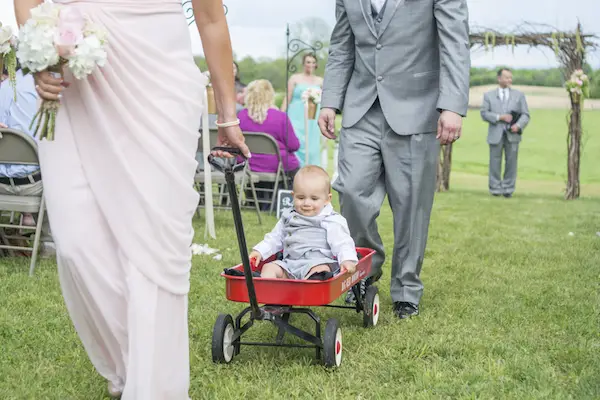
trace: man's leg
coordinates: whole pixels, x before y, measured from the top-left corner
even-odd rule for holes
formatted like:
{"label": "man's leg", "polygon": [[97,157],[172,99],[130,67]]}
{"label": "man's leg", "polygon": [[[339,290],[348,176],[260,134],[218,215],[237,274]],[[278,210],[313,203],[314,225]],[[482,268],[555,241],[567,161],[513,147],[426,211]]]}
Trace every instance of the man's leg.
{"label": "man's leg", "polygon": [[509,142],[505,136],[504,141],[505,165],[505,169],[502,184],[503,194],[508,197],[512,196],[515,189],[516,184],[517,170],[517,163],[519,142]]}
{"label": "man's leg", "polygon": [[384,171],[381,153],[381,143],[386,123],[378,101],[372,107],[357,124],[349,128],[342,129],[340,136],[338,167],[338,177],[332,186],[339,194],[341,213],[347,220],[350,232],[357,246],[376,250],[373,260],[372,275],[375,279],[381,274],[381,270],[385,257],[383,245],[376,223],[386,193]]}
{"label": "man's leg", "polygon": [[[394,249],[392,263],[391,296],[394,303],[409,303],[418,307],[423,291],[423,285],[420,279],[420,273],[423,261],[428,234],[429,221],[436,187],[436,175],[440,146],[434,132],[430,133],[401,136],[389,129],[382,146],[382,153],[386,173],[385,177],[388,196],[394,219]],[[414,307],[415,315],[419,309]]]}
{"label": "man's leg", "polygon": [[502,163],[502,155],[503,145],[502,141],[497,144],[490,144],[489,177],[489,190],[492,195],[500,195],[503,193],[501,177]]}

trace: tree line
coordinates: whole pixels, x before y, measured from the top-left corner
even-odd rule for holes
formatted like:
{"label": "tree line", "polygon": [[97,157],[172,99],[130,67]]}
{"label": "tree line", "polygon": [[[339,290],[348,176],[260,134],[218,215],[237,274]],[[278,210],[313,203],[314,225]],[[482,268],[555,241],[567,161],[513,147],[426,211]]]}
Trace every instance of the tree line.
{"label": "tree line", "polygon": [[[237,60],[239,67],[239,76],[241,81],[246,84],[256,79],[268,79],[272,84],[276,92],[281,93],[285,92],[286,82],[286,59],[282,57],[275,59],[260,58],[256,59],[248,56]],[[563,87],[565,79],[559,68],[549,68],[547,69],[513,69],[513,84],[550,87]],[[477,86],[495,84],[497,69],[489,68],[471,68],[471,86]],[[591,79],[591,98],[600,98],[600,69],[594,70],[587,64],[584,69]],[[202,57],[195,57],[196,63],[203,72],[207,70],[206,60]],[[326,59],[319,59],[317,74],[323,77]],[[299,61],[296,65],[297,71],[302,71]],[[319,55],[324,58],[324,52]]]}

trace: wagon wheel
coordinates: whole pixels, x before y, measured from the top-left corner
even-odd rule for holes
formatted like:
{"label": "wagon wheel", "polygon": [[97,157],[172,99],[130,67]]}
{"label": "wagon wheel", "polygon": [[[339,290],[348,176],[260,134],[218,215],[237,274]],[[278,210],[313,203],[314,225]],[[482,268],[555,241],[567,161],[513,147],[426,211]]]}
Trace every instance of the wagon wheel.
{"label": "wagon wheel", "polygon": [[363,323],[364,327],[373,327],[377,325],[380,310],[378,290],[377,286],[369,286],[366,291],[363,310]]}
{"label": "wagon wheel", "polygon": [[235,347],[233,341],[235,331],[232,316],[228,314],[220,314],[217,319],[214,326],[212,340],[212,354],[213,362],[218,363],[230,363],[235,354]]}
{"label": "wagon wheel", "polygon": [[339,322],[333,318],[328,320],[326,324],[323,342],[324,362],[325,367],[340,367],[342,360],[342,333]]}

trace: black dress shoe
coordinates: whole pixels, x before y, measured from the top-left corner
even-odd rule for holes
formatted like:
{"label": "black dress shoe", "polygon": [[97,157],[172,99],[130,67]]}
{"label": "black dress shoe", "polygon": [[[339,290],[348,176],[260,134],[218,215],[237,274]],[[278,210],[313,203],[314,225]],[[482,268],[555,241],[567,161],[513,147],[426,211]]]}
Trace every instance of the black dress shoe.
{"label": "black dress shoe", "polygon": [[512,196],[512,194],[510,193],[506,193],[502,195],[506,198],[511,198]]}
{"label": "black dress shoe", "polygon": [[499,197],[501,195],[498,193],[491,193],[491,195],[495,197]]}
{"label": "black dress shoe", "polygon": [[397,317],[401,319],[405,319],[413,316],[417,316],[419,314],[419,310],[418,305],[412,303],[406,302],[394,302],[394,313]]}

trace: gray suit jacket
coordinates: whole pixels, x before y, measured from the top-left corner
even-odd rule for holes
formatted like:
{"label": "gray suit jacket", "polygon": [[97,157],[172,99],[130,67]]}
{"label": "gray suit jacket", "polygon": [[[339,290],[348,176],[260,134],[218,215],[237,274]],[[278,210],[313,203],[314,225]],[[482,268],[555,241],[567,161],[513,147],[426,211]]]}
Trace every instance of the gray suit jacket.
{"label": "gray suit jacket", "polygon": [[[517,123],[523,132],[530,119],[528,107],[524,93],[510,87],[508,103],[504,110],[498,89],[497,88],[484,94],[483,102],[480,111],[482,119],[489,123],[487,142],[490,144],[499,144],[502,139],[504,130],[508,125],[504,122],[499,120],[499,115],[513,111],[521,113]],[[509,141],[515,143],[521,142],[521,135],[510,132],[507,136]]]}
{"label": "gray suit jacket", "polygon": [[467,0],[388,0],[381,22],[377,25],[372,17],[370,0],[336,0],[336,23],[331,36],[328,61],[326,66],[321,106],[343,111],[342,127],[349,127],[358,122],[378,96],[385,117],[392,129],[399,134],[411,134],[436,131],[440,110],[451,110],[465,117],[467,111],[469,90],[470,55]]}

